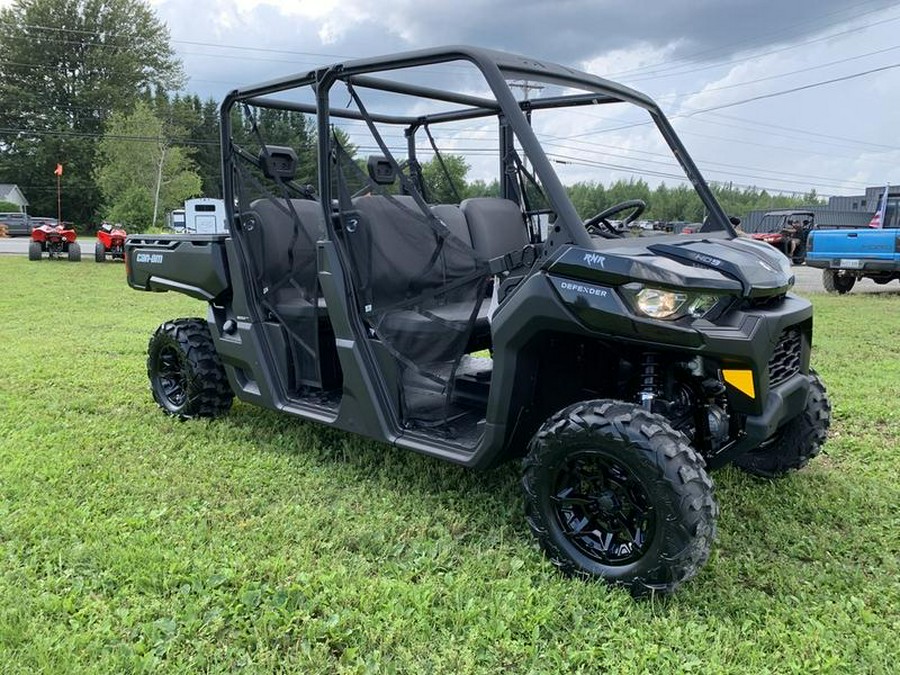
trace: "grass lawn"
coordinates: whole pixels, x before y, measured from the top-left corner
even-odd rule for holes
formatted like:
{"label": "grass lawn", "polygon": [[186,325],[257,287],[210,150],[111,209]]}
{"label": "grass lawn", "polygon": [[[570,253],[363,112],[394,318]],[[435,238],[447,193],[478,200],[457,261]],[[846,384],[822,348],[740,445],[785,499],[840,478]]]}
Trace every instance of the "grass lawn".
{"label": "grass lawn", "polygon": [[138,293],[127,288],[122,264],[47,262],[3,255],[0,271],[0,672],[271,672],[334,673],[602,672],[897,673],[900,648],[900,293],[816,298],[814,362],[829,387],[836,416],[826,453],[806,470],[775,483],[761,482],[729,468],[714,474],[722,511],[714,554],[700,575],[668,601],[636,603],[625,592],[560,577],[534,548],[523,519],[516,464],[480,474],[239,403],[219,421],[180,423],[164,416],[152,403],[144,370],[146,341],[159,322],[179,316],[204,316],[204,305],[179,295]]}

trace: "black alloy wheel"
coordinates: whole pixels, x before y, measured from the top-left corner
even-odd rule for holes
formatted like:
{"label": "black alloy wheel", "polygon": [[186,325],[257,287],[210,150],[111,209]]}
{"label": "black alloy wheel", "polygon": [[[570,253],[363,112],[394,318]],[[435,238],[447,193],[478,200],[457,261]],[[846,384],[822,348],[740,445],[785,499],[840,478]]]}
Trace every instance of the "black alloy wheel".
{"label": "black alloy wheel", "polygon": [[166,344],[159,350],[155,385],[155,389],[164,407],[170,411],[175,412],[182,409],[187,399],[187,389],[189,381],[187,364],[184,362],[183,355],[173,344]]}
{"label": "black alloy wheel", "polygon": [[579,551],[599,564],[608,566],[627,565],[636,561],[646,553],[655,535],[656,514],[642,485],[621,463],[598,452],[587,450],[570,455],[558,469],[552,496],[557,523],[568,538]]}
{"label": "black alloy wheel", "polygon": [[668,594],[697,573],[707,559],[715,536],[718,508],[713,495],[713,484],[705,471],[703,458],[690,446],[686,436],[672,428],[666,419],[635,404],[611,400],[595,400],[574,404],[550,417],[534,436],[523,464],[522,482],[528,526],[551,563],[566,574],[587,579],[599,579],[628,589],[634,597]]}
{"label": "black alloy wheel", "polygon": [[233,396],[223,365],[214,344],[206,321],[198,318],[174,320],[161,325],[151,338],[148,347],[147,371],[154,400],[167,414],[184,419],[199,417],[216,417],[225,413],[232,406]]}

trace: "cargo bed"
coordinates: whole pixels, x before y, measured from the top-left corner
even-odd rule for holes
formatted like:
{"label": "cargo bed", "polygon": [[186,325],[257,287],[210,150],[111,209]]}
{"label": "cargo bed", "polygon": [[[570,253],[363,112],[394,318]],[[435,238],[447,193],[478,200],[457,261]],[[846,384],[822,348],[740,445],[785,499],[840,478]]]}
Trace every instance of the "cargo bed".
{"label": "cargo bed", "polygon": [[125,257],[128,283],[133,289],[158,292],[173,290],[206,301],[214,300],[228,290],[230,286],[225,244],[229,234],[188,235],[168,234],[138,234],[128,236],[125,245]]}

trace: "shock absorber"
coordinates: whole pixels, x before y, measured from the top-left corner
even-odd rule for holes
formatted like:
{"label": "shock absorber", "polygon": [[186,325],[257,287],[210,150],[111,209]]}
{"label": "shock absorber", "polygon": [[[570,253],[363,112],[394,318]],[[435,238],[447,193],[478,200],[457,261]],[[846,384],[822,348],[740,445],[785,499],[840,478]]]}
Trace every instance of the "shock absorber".
{"label": "shock absorber", "polygon": [[641,368],[640,401],[641,405],[648,411],[652,411],[653,403],[657,396],[659,391],[659,373],[657,355],[652,352],[643,352],[641,359]]}

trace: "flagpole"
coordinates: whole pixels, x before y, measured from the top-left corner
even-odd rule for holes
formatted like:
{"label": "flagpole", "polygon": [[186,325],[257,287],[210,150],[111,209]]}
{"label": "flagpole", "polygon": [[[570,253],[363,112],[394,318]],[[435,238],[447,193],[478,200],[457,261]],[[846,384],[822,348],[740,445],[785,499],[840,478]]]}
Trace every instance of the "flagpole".
{"label": "flagpole", "polygon": [[869,223],[868,227],[879,229],[885,226],[887,204],[889,192],[890,184],[888,183],[885,188],[884,192],[880,201],[879,207],[873,215]]}

